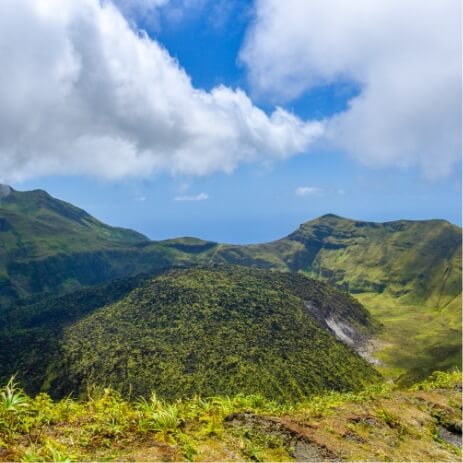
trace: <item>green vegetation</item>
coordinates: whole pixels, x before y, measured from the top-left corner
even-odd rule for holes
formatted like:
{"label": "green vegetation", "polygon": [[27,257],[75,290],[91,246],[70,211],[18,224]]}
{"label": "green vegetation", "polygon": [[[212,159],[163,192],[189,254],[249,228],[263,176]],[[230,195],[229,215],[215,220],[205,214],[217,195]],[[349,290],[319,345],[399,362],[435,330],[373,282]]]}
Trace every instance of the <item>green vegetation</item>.
{"label": "green vegetation", "polygon": [[146,237],[134,231],[110,227],[100,222],[82,210],[52,197],[42,190],[23,192],[12,191],[0,199],[0,304],[42,292],[74,289],[80,286],[101,283],[99,272],[105,273],[105,262],[108,262],[109,251],[122,253],[129,246],[148,241]]}
{"label": "green vegetation", "polygon": [[70,204],[54,198],[42,190],[19,192],[11,189],[8,195],[0,197],[0,312],[8,305],[15,304],[24,299],[34,299],[43,295],[57,295],[104,283],[111,280],[172,267],[190,265],[195,262],[195,256],[177,250],[173,247],[150,241],[143,235],[134,231],[105,225],[84,211]]}
{"label": "green vegetation", "polygon": [[408,390],[393,389],[390,385],[371,386],[358,393],[332,393],[312,397],[294,405],[281,405],[257,395],[245,396],[178,399],[174,402],[165,402],[153,393],[147,398],[126,400],[112,389],[93,389],[83,401],[65,399],[55,402],[45,393],[30,398],[11,380],[0,391],[0,461],[227,461],[461,461],[461,451],[455,445],[461,437],[461,372],[440,373]]}
{"label": "green vegetation", "polygon": [[245,265],[303,272],[311,277],[326,281],[354,295],[374,316],[383,326],[382,332],[378,333],[375,345],[381,351],[376,355],[382,362],[380,369],[383,374],[406,384],[427,377],[435,368],[448,369],[461,365],[462,338],[461,309],[461,228],[442,220],[420,221],[399,221],[384,223],[361,222],[330,215],[302,224],[298,230],[285,238],[268,244],[248,246],[231,246],[221,245],[214,253],[214,261],[234,262]]}
{"label": "green vegetation", "polygon": [[[353,295],[368,308],[384,328],[376,336],[377,356],[383,363],[380,367],[382,374],[404,383],[423,378],[436,368],[449,369],[461,363],[461,229],[445,221],[399,221],[383,223],[362,222],[329,215],[305,223],[286,238],[262,245],[233,246],[190,238],[181,238],[155,242],[136,232],[107,226],[76,207],[52,197],[43,191],[20,192],[6,189],[0,200],[0,371],[0,378],[6,379],[12,371],[18,371],[19,379],[33,392],[49,386],[52,376],[47,367],[55,361],[48,358],[60,352],[64,329],[104,305],[118,301],[135,287],[114,289],[114,298],[108,297],[108,291],[102,288],[106,301],[98,295],[98,285],[144,273],[150,274],[174,267],[185,268],[200,265],[229,264],[302,273],[313,278],[325,281]],[[36,362],[40,352],[44,352],[45,362]],[[349,316],[349,309],[343,316]]]}
{"label": "green vegetation", "polygon": [[363,293],[387,294],[406,304],[443,308],[461,293],[461,228],[442,220],[414,221],[400,221],[381,223],[355,221],[332,215],[326,215],[303,224],[286,238],[267,244],[244,246],[225,245],[191,238],[181,238],[155,242],[134,231],[110,227],[93,218],[84,211],[50,196],[44,191],[19,192],[12,190],[9,195],[0,198],[0,303],[48,292],[56,294],[102,283],[109,280],[176,266],[218,263],[236,264],[254,267],[306,272],[311,277],[327,281],[352,294]]}
{"label": "green vegetation", "polygon": [[[381,224],[355,221],[329,215],[306,223],[286,238],[262,245],[232,246],[190,238],[154,242],[134,231],[109,227],[74,206],[53,198],[43,191],[21,192],[6,189],[0,200],[0,382],[7,385],[0,389],[0,461],[144,460],[313,461],[330,460],[459,461],[462,453],[455,447],[461,438],[461,373],[437,373],[406,391],[380,383],[379,373],[354,352],[372,337],[381,374],[403,387],[440,369],[449,371],[461,363],[461,229],[444,221],[398,221]],[[82,401],[64,398],[71,393]],[[31,396],[18,388],[17,380]],[[335,287],[356,296],[341,294]]]}
{"label": "green vegetation", "polygon": [[145,277],[139,276],[122,280],[116,280],[105,285],[78,291],[59,297],[45,297],[32,304],[28,301],[11,306],[0,312],[0,378],[4,381],[12,374],[17,373],[17,379],[27,388],[28,392],[37,393],[41,390],[46,379],[48,366],[60,355],[60,341],[62,337],[64,328],[92,312],[98,308],[116,301],[122,298],[144,281]]}
{"label": "green vegetation", "polygon": [[377,337],[375,345],[379,352],[374,354],[382,363],[379,369],[386,376],[407,384],[425,377],[437,368],[449,369],[462,364],[461,282],[462,278],[461,251],[461,229],[443,220],[417,221],[399,221],[383,223],[360,222],[331,215],[327,215],[303,224],[286,238],[268,244],[248,246],[221,246],[213,256],[216,261],[230,261],[244,265],[284,269],[302,272],[311,277],[326,281],[356,297],[384,327]]}
{"label": "green vegetation", "polygon": [[400,221],[380,223],[354,221],[333,215],[327,215],[302,224],[299,229],[285,238],[268,244],[247,246],[221,246],[215,252],[213,261],[223,261],[244,265],[302,271],[313,277],[327,281],[352,294],[363,293],[385,293],[404,303],[413,304],[422,304],[432,307],[444,307],[461,293],[461,228],[442,220],[416,221]]}
{"label": "green vegetation", "polygon": [[392,378],[400,383],[409,384],[428,376],[436,369],[449,370],[462,364],[461,295],[445,307],[439,309],[401,303],[389,295],[366,294],[356,296],[360,301],[383,326],[382,331],[375,337],[378,351],[374,355],[383,363],[377,367],[384,376]]}
{"label": "green vegetation", "polygon": [[337,340],[324,323],[324,319],[341,320],[350,327],[352,340],[361,339],[376,329],[368,313],[358,302],[323,283],[295,274],[223,266],[185,270],[173,270],[154,278],[116,282],[104,287],[64,296],[53,303],[47,302],[14,310],[5,318],[6,332],[1,341],[3,365],[0,370],[3,379],[16,372],[27,390],[44,390],[61,397],[70,393],[83,394],[91,384],[111,386],[126,394],[147,395],[152,387],[163,398],[176,398],[200,395],[247,394],[257,393],[281,401],[290,401],[324,389],[345,390],[358,389],[369,382],[379,380],[376,371],[349,347]]}

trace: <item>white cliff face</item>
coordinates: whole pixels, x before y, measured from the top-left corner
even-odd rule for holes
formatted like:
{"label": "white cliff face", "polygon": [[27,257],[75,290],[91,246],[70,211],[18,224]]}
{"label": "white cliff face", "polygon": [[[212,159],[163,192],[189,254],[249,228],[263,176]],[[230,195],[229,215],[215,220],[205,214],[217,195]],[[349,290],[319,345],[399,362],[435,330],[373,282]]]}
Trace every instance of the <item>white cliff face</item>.
{"label": "white cliff face", "polygon": [[325,320],[326,324],[337,338],[344,343],[354,348],[355,351],[363,358],[371,364],[376,365],[381,365],[381,362],[373,355],[380,347],[383,343],[378,340],[365,338],[361,341],[355,341],[355,331],[352,327],[341,321],[333,318],[329,318]]}
{"label": "white cliff face", "polygon": [[8,196],[11,192],[11,187],[7,185],[1,184],[0,185],[0,199]]}
{"label": "white cliff face", "polygon": [[309,301],[305,303],[306,307],[318,321],[320,325],[328,329],[338,340],[351,347],[362,357],[370,363],[376,365],[382,364],[374,355],[373,355],[383,343],[378,340],[362,334],[357,331],[354,327],[339,319],[332,316],[325,316],[321,308]]}
{"label": "white cliff face", "polygon": [[333,318],[329,318],[325,320],[325,321],[328,326],[338,339],[344,342],[349,345],[354,345],[354,341],[352,337],[353,333],[353,329],[348,325],[340,321]]}
{"label": "white cliff face", "polygon": [[305,303],[306,307],[321,325],[330,330],[338,339],[344,343],[355,347],[356,344],[358,344],[358,334],[353,327],[346,323],[332,316],[327,316],[320,307],[318,307],[309,301]]}

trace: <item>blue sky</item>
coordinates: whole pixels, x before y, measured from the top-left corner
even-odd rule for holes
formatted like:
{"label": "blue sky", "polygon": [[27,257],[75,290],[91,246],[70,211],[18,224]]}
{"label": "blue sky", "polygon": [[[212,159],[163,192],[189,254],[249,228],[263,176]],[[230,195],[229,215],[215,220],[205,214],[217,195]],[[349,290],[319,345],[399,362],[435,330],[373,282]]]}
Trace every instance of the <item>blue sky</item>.
{"label": "blue sky", "polygon": [[[148,175],[129,175],[107,180],[91,173],[45,173],[10,182],[18,190],[41,188],[84,209],[109,224],[133,228],[155,239],[182,236],[195,236],[222,242],[249,243],[269,241],[287,235],[301,223],[326,213],[370,221],[442,218],[461,225],[461,161],[452,161],[444,174],[434,176],[422,161],[411,162],[371,162],[350,153],[344,147],[321,140],[314,143],[305,152],[276,161],[240,162],[230,172],[212,171],[200,175],[185,173],[153,172]],[[283,92],[269,92],[255,84],[256,79],[242,51],[254,28],[257,14],[251,1],[221,2],[185,2],[172,0],[169,4],[156,10],[138,9],[124,10],[126,17],[166,49],[190,77],[194,88],[209,91],[218,85],[243,89],[254,104],[270,115],[277,104],[302,120],[327,120],[349,109],[350,101],[362,93],[362,83],[351,77],[321,78],[315,83],[288,96]]]}

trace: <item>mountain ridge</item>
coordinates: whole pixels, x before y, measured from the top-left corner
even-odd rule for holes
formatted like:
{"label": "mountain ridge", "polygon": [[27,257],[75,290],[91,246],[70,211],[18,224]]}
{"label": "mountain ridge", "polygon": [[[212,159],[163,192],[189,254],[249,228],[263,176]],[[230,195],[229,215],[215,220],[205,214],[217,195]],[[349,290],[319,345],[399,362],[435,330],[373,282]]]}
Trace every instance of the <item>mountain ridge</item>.
{"label": "mountain ridge", "polygon": [[267,243],[244,245],[224,244],[192,237],[186,237],[154,241],[135,231],[110,226],[102,223],[83,210],[51,196],[43,190],[22,192],[3,186],[3,195],[0,199],[0,305],[30,295],[65,292],[114,279],[176,266],[186,266],[200,264],[223,263],[303,272],[314,278],[325,280],[343,290],[353,293],[387,293],[410,302],[442,307],[461,293],[461,228],[444,220],[400,220],[385,222],[368,222],[349,219],[333,214],[327,214],[303,223],[294,231],[285,237]]}
{"label": "mountain ridge", "polygon": [[[82,301],[91,309],[101,300],[112,302],[100,285],[109,285],[119,295],[132,288],[132,283],[127,280],[141,274],[151,275],[174,268],[184,269],[201,266],[234,265],[303,275],[326,282],[339,290],[349,293],[366,306],[385,327],[380,336],[379,368],[390,377],[414,381],[431,373],[435,365],[447,370],[461,363],[461,228],[441,220],[422,221],[362,222],[330,214],[305,222],[287,237],[265,244],[229,245],[188,237],[153,242],[136,232],[112,228],[98,221],[82,210],[53,198],[42,191],[22,194],[3,188],[3,197],[0,201],[0,323],[14,313],[22,308],[32,316],[34,311],[50,308],[58,319],[66,319],[69,300]],[[29,333],[37,349],[50,336],[41,332]],[[14,211],[15,195],[24,203],[19,209],[27,212]],[[17,345],[15,334],[5,346],[5,350]],[[85,310],[77,308],[71,313],[84,314]]]}

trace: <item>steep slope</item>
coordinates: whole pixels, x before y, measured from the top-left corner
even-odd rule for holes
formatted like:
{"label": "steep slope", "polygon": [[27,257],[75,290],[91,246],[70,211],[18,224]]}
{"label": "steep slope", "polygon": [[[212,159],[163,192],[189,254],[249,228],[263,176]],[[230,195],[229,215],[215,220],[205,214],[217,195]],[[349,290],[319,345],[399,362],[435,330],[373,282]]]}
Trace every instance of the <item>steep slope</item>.
{"label": "steep slope", "polygon": [[172,266],[182,261],[176,254],[175,250],[149,241],[144,235],[131,230],[108,226],[97,220],[81,209],[52,197],[43,190],[19,192],[3,184],[0,189],[0,306],[20,299],[48,293],[55,294],[66,292],[85,286],[96,285],[112,279]]}
{"label": "steep slope", "polygon": [[[163,397],[171,398],[200,395],[248,393],[260,393],[271,398],[292,400],[327,388],[339,390],[357,389],[367,382],[378,379],[376,371],[353,350],[375,328],[367,311],[356,301],[320,282],[310,280],[300,275],[232,267],[221,267],[171,271],[158,277],[148,279],[120,300],[97,310],[78,321],[65,324],[59,342],[45,369],[42,388],[59,395],[84,392],[90,384],[107,384],[125,392],[148,395],[152,388]],[[70,307],[63,307],[63,312],[70,312]],[[336,334],[346,343],[340,342]]]}
{"label": "steep slope", "polygon": [[[181,238],[162,241],[151,241],[136,232],[110,227],[98,221],[80,209],[51,197],[43,191],[17,192],[8,187],[0,186],[0,312],[12,313],[7,306],[36,307],[27,310],[38,310],[39,305],[30,305],[47,297],[54,297],[114,280],[143,273],[148,274],[173,267],[186,268],[196,265],[235,264],[260,268],[300,272],[317,279],[326,281],[352,294],[365,305],[384,326],[378,343],[381,351],[376,355],[383,363],[381,372],[391,377],[412,381],[425,377],[437,367],[447,369],[461,364],[461,228],[441,220],[419,221],[399,221],[382,223],[362,222],[329,215],[307,222],[286,238],[266,244],[247,246],[226,245],[192,238]],[[86,309],[74,309],[77,314]]]}
{"label": "steep slope", "polygon": [[367,307],[384,328],[375,341],[376,358],[380,360],[380,369],[383,374],[401,382],[409,383],[424,378],[437,368],[446,369],[461,365],[462,357],[461,290],[462,269],[461,264],[461,228],[441,220],[419,221],[400,221],[381,223],[361,222],[328,215],[301,225],[299,229],[286,238],[267,244],[248,246],[230,246],[222,245],[216,249],[212,260],[219,262],[231,262],[244,265],[298,271],[310,276],[330,283],[352,294]]}
{"label": "steep slope", "polygon": [[48,376],[47,372],[49,367],[60,355],[60,342],[63,336],[63,329],[103,306],[117,301],[124,297],[142,283],[146,277],[138,276],[121,280],[116,280],[106,284],[77,291],[61,296],[52,296],[44,297],[31,304],[21,301],[4,309],[0,314],[0,381],[6,382],[13,373],[29,392],[36,393],[43,389]]}
{"label": "steep slope", "polygon": [[15,191],[9,186],[1,185],[0,204],[2,216],[3,249],[19,254],[19,258],[25,253],[30,257],[43,257],[58,252],[71,252],[102,247],[117,244],[133,244],[149,240],[144,235],[131,230],[113,227],[104,224],[91,216],[83,210],[51,196],[43,190],[37,190],[22,192]]}
{"label": "steep slope", "polygon": [[354,221],[329,214],[305,223],[287,237],[270,243],[246,246],[219,244],[192,238],[181,238],[162,241],[150,241],[139,233],[105,225],[82,210],[52,197],[42,190],[19,192],[3,185],[0,190],[0,304],[42,293],[60,293],[114,279],[174,266],[188,266],[194,264],[228,263],[263,268],[306,272],[309,276],[327,281],[353,294],[365,293],[386,294],[409,304],[422,304],[432,307],[444,307],[461,294],[461,228],[442,220],[412,221],[405,220],[382,223]]}
{"label": "steep slope", "polygon": [[405,220],[381,223],[355,221],[329,214],[303,224],[286,238],[267,244],[247,246],[222,246],[214,253],[214,261],[268,268],[275,268],[302,271],[313,277],[327,281],[351,293],[386,293],[407,303],[422,303],[435,307],[444,307],[461,293],[461,228],[442,220],[412,221]]}

